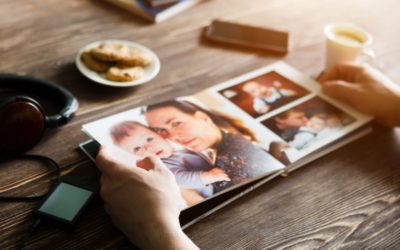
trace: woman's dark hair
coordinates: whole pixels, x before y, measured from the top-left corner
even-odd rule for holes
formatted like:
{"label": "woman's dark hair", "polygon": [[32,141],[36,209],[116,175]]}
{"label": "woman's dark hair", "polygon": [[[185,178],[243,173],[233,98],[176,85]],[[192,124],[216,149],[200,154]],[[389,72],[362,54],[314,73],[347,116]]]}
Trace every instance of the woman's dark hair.
{"label": "woman's dark hair", "polygon": [[196,113],[194,112],[200,111],[208,115],[215,125],[219,127],[222,130],[234,134],[240,135],[253,141],[256,141],[256,137],[252,131],[243,125],[243,122],[239,120],[219,113],[214,111],[209,111],[202,108],[197,105],[187,101],[170,100],[163,102],[154,104],[147,106],[146,111],[144,112],[149,112],[156,109],[168,107],[173,107],[179,110],[184,113],[192,115]]}

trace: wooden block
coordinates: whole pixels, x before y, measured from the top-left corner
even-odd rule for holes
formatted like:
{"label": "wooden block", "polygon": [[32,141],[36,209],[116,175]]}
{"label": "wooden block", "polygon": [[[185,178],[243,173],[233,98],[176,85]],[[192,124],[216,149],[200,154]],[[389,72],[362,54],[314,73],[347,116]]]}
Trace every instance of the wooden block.
{"label": "wooden block", "polygon": [[211,40],[249,47],[266,50],[279,52],[283,53],[287,53],[290,49],[289,42],[289,33],[285,31],[280,31],[264,27],[259,27],[242,24],[226,21],[218,20],[214,20],[208,27],[205,33],[206,38]]}

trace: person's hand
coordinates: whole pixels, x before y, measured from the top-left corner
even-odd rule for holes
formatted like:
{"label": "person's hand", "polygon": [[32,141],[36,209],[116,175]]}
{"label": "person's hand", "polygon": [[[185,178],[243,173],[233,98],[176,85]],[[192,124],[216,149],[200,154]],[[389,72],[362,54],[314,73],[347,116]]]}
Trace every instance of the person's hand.
{"label": "person's hand", "polygon": [[153,166],[151,170],[146,170],[133,165],[129,165],[120,159],[108,148],[102,147],[99,152],[96,161],[98,168],[102,171],[100,192],[105,204],[105,209],[109,214],[115,225],[135,244],[144,249],[198,249],[183,232],[179,224],[179,216],[183,203],[183,201],[173,175],[163,163],[157,158],[149,158]]}
{"label": "person's hand", "polygon": [[216,167],[217,168],[210,169],[212,170],[202,172],[201,175],[202,182],[205,184],[210,184],[215,182],[224,181],[229,181],[231,180],[224,170]]}
{"label": "person's hand", "polygon": [[324,74],[318,79],[322,84],[323,92],[352,106],[365,113],[376,117],[378,121],[387,125],[392,126],[400,125],[400,86],[393,82],[378,71],[369,66],[363,66],[347,64],[338,65]]}

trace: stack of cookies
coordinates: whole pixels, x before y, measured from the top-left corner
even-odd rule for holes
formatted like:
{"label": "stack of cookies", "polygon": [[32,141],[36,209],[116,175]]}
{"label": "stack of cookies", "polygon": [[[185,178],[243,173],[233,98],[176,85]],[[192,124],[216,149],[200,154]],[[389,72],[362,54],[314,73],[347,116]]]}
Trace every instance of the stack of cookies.
{"label": "stack of cookies", "polygon": [[152,59],[150,55],[139,49],[130,47],[120,43],[102,43],[96,47],[84,52],[81,59],[88,68],[98,73],[104,73],[107,80],[122,82],[133,81],[142,78],[144,75],[144,67],[145,67],[152,63]]}

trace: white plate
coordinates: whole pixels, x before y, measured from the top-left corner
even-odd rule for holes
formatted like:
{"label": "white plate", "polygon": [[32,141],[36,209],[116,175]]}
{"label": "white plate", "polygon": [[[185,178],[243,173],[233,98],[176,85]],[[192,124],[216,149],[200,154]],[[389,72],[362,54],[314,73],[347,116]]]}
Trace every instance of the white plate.
{"label": "white plate", "polygon": [[[101,40],[89,44],[80,49],[77,55],[75,60],[77,67],[81,73],[90,79],[100,84],[116,87],[129,87],[139,85],[147,82],[151,80],[159,73],[160,69],[160,61],[157,55],[153,51],[146,47],[140,44],[134,42],[123,40]],[[98,73],[90,69],[82,62],[81,57],[82,53],[97,46],[103,43],[118,43],[123,44],[132,48],[142,49],[141,50],[149,54],[152,58],[152,63],[144,67],[144,76],[141,78],[133,81],[125,82],[121,82],[111,81],[105,78],[105,73]]]}

